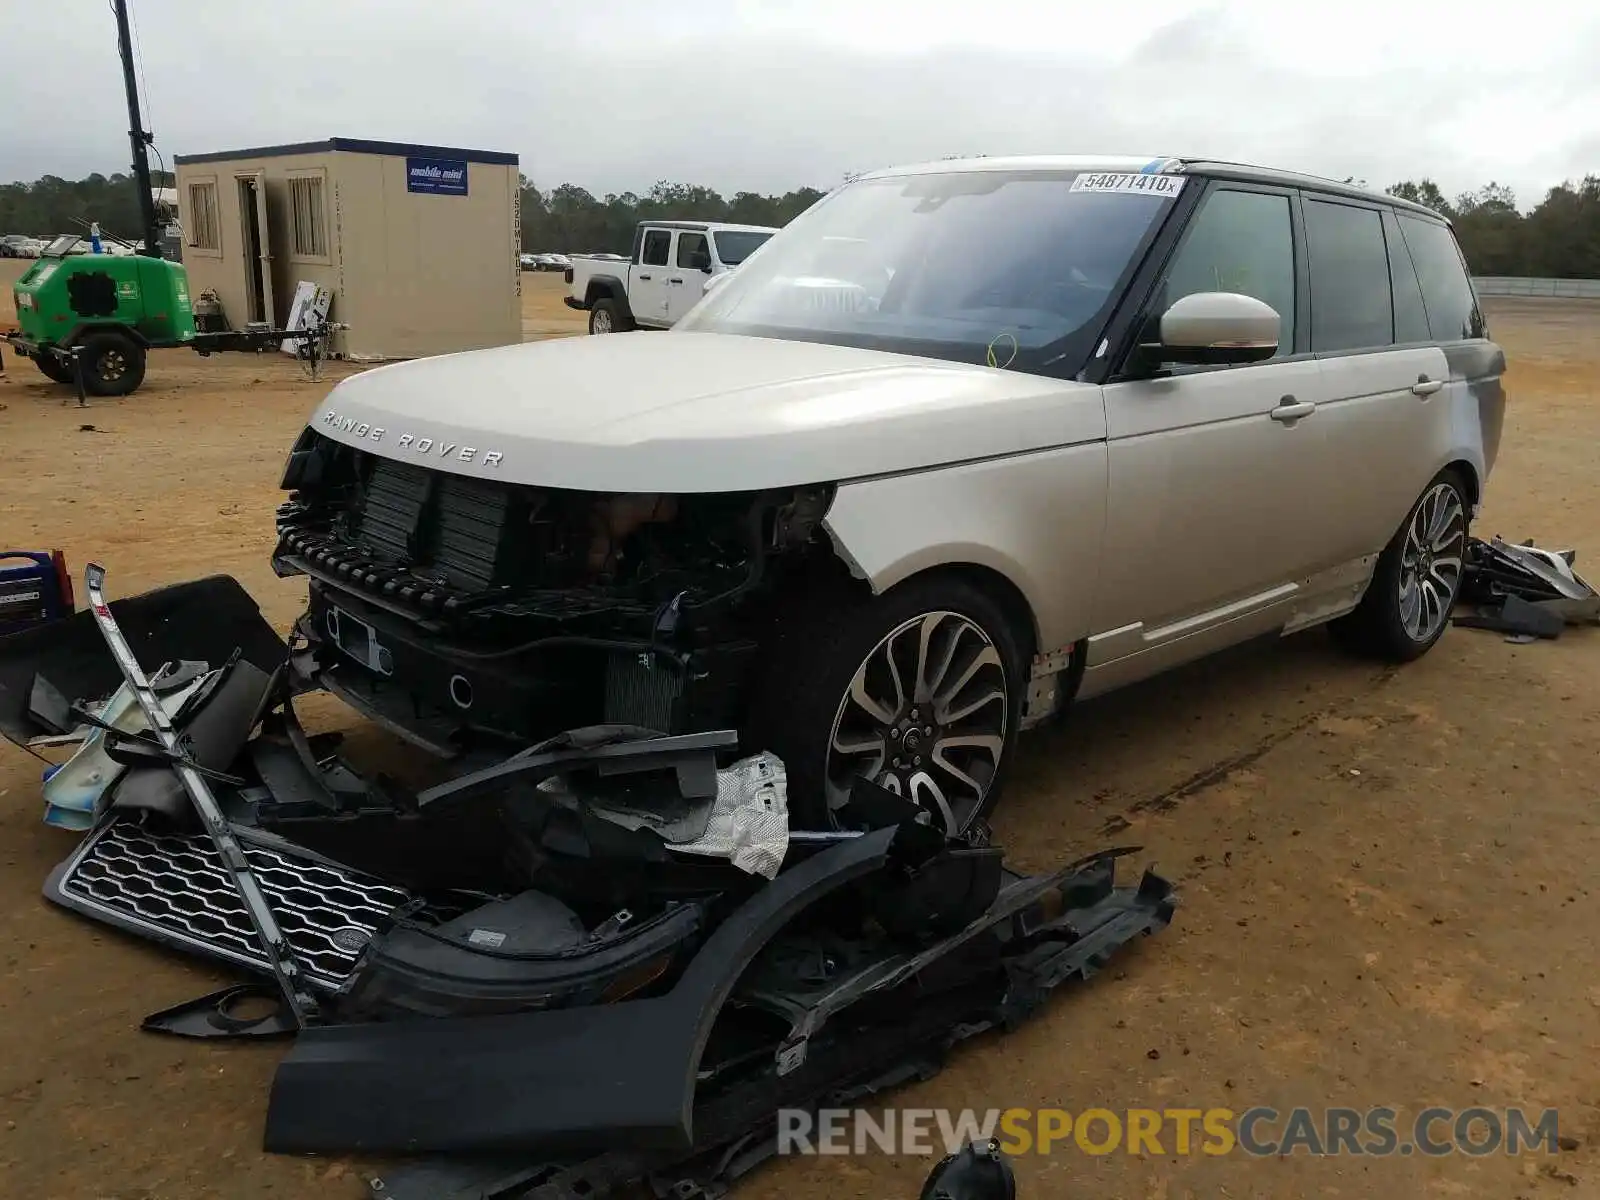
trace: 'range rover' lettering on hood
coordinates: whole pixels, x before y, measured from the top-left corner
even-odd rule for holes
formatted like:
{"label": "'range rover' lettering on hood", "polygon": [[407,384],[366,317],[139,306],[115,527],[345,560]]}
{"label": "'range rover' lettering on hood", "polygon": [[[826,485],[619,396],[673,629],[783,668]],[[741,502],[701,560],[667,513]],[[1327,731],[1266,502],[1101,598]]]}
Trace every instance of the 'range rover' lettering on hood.
{"label": "'range rover' lettering on hood", "polygon": [[441,437],[424,436],[413,432],[401,432],[391,437],[388,429],[369,420],[360,420],[329,406],[317,419],[316,424],[325,432],[334,432],[344,436],[340,439],[360,443],[373,442],[391,444],[396,452],[456,461],[468,464],[478,463],[487,468],[499,468],[504,458],[503,452],[463,444],[459,441]]}
{"label": "'range rover' lettering on hood", "polygon": [[909,472],[1105,440],[1106,428],[1100,389],[1094,385],[969,364],[824,344],[701,332],[671,331],[555,339],[409,361],[370,369],[338,383],[311,422],[325,436],[387,458],[478,478],[580,491],[689,493],[751,491]]}

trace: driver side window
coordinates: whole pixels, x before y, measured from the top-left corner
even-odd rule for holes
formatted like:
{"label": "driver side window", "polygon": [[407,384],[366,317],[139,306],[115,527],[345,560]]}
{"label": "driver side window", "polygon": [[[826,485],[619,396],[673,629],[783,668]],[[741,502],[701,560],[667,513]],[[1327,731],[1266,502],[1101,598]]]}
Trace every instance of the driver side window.
{"label": "driver side window", "polygon": [[1185,296],[1202,292],[1242,293],[1271,305],[1281,318],[1277,358],[1293,353],[1296,315],[1293,236],[1289,197],[1238,190],[1217,190],[1207,197],[1192,223],[1170,266],[1161,299],[1161,310]]}
{"label": "driver side window", "polygon": [[676,266],[691,270],[709,270],[711,263],[708,241],[704,234],[684,232],[679,234],[676,256]]}

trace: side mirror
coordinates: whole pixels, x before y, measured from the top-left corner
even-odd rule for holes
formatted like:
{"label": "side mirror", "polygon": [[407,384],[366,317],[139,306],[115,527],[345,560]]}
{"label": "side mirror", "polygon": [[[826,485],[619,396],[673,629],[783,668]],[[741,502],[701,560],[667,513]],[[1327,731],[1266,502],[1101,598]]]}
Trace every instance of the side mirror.
{"label": "side mirror", "polygon": [[713,266],[710,256],[707,254],[696,257],[695,266],[704,273],[709,274],[712,272]]}
{"label": "side mirror", "polygon": [[1145,348],[1163,361],[1192,365],[1230,365],[1257,362],[1273,357],[1278,351],[1280,316],[1274,308],[1256,298],[1236,293],[1209,292],[1190,294],[1177,300],[1162,314],[1159,324],[1160,343]]}

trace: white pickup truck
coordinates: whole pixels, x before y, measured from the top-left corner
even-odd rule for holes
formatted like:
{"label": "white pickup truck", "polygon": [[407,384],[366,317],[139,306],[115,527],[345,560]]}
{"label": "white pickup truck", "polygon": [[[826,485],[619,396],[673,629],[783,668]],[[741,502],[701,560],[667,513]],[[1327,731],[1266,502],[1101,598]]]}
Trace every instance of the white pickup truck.
{"label": "white pickup truck", "polygon": [[637,226],[630,256],[575,255],[565,273],[568,290],[566,306],[589,312],[589,332],[595,334],[628,331],[637,328],[668,329],[700,300],[709,281],[737,266],[778,231],[771,227],[691,221],[646,221]]}

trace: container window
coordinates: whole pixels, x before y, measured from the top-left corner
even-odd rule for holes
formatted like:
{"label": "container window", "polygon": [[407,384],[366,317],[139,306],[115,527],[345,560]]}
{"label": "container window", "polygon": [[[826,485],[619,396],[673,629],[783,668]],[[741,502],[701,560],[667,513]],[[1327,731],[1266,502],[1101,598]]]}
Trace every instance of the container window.
{"label": "container window", "polygon": [[194,248],[215,251],[220,250],[220,243],[217,192],[215,181],[190,184],[188,190],[189,212],[188,245]]}
{"label": "container window", "polygon": [[324,218],[323,181],[322,177],[299,177],[290,179],[289,184],[291,207],[291,237],[294,256],[304,258],[323,258],[328,255],[327,232]]}

